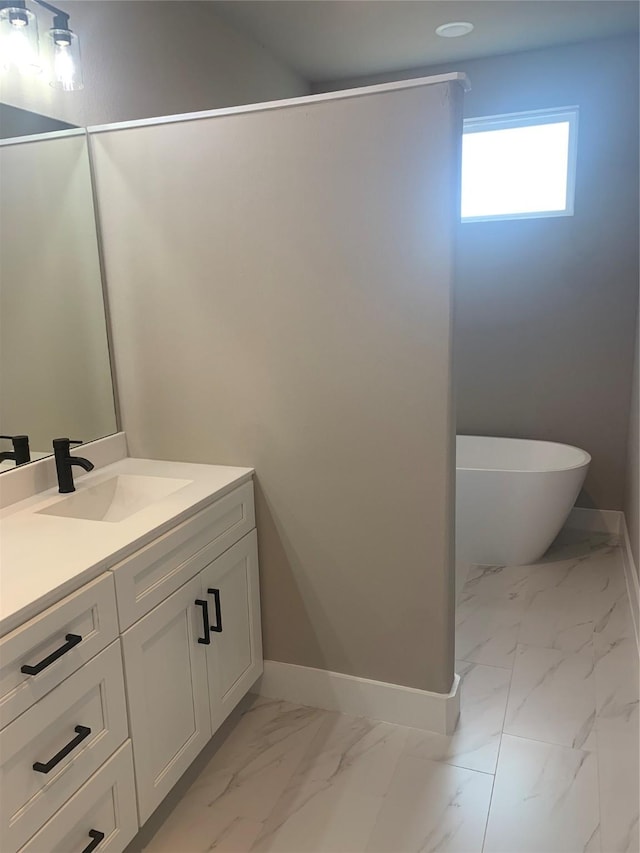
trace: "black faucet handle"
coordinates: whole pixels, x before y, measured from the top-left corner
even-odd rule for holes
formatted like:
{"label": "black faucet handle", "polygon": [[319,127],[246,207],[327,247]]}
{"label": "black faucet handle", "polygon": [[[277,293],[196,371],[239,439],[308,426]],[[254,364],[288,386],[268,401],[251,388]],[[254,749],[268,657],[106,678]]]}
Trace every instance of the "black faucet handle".
{"label": "black faucet handle", "polygon": [[59,438],[53,439],[53,444],[54,448],[59,447],[84,444],[82,440],[73,440],[67,437],[63,437]]}
{"label": "black faucet handle", "polygon": [[17,465],[21,465],[31,461],[29,442],[29,437],[25,434],[11,436],[1,435],[0,439],[10,440],[12,442],[14,453],[13,455]]}

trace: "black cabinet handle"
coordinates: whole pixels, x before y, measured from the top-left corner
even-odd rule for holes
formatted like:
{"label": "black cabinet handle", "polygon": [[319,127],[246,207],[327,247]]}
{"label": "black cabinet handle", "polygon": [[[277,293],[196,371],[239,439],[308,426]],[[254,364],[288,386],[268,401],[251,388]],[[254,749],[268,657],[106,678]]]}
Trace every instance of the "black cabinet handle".
{"label": "black cabinet handle", "polygon": [[82,636],[75,634],[67,634],[65,637],[65,643],[41,661],[34,665],[22,665],[20,672],[30,675],[36,675],[46,668],[58,659],[68,652],[82,641]]}
{"label": "black cabinet handle", "polygon": [[198,643],[208,645],[211,643],[209,622],[208,603],[206,600],[196,599],[195,604],[202,607],[204,638],[198,638]]}
{"label": "black cabinet handle", "polygon": [[92,841],[83,849],[82,853],[92,853],[98,846],[105,836],[105,833],[94,829],[91,829],[88,834]]}
{"label": "black cabinet handle", "polygon": [[214,596],[215,611],[216,619],[216,625],[211,625],[210,628],[212,632],[222,633],[222,621],[221,610],[220,593],[219,589],[208,588],[207,592]]}
{"label": "black cabinet handle", "polygon": [[73,739],[46,763],[36,762],[32,765],[35,771],[47,774],[91,733],[91,728],[80,725],[78,725],[73,729],[78,735]]}

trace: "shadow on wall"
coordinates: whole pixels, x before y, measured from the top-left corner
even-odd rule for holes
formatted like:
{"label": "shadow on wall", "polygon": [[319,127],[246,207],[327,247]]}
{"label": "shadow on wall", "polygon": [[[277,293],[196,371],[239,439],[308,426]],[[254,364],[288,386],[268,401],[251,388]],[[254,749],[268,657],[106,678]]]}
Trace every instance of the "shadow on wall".
{"label": "shadow on wall", "polygon": [[[348,644],[332,626],[331,607],[326,607],[316,592],[302,560],[284,530],[256,474],[254,478],[256,525],[258,531],[262,602],[266,612],[287,613],[287,620],[267,620],[263,626],[264,657],[296,665],[331,671],[326,659],[342,662],[338,672],[376,679],[375,673],[363,673],[359,671],[358,663],[348,655]],[[327,574],[334,574],[334,593],[336,604],[344,597],[351,601],[361,601],[370,616],[383,629],[388,619],[383,600],[371,595],[341,568],[335,557],[307,527],[304,540],[312,540],[312,548],[316,557],[326,569]],[[354,611],[352,622],[353,638],[361,632],[358,613]],[[287,659],[283,660],[282,649],[289,649]],[[291,637],[296,637],[295,649],[291,643]],[[322,646],[317,640],[322,636]]]}
{"label": "shadow on wall", "polygon": [[[257,529],[259,533],[259,551],[261,582],[261,598],[263,610],[268,613],[272,612],[287,613],[287,621],[263,620],[263,642],[265,659],[279,659],[272,650],[290,646],[290,637],[296,636],[296,658],[285,662],[309,666],[309,661],[315,661],[314,667],[327,669],[325,658],[317,639],[305,601],[314,600],[317,613],[321,605],[305,576],[301,562],[297,557],[274,515],[257,473],[254,478],[254,492]],[[303,583],[306,587],[303,596],[300,587]]]}

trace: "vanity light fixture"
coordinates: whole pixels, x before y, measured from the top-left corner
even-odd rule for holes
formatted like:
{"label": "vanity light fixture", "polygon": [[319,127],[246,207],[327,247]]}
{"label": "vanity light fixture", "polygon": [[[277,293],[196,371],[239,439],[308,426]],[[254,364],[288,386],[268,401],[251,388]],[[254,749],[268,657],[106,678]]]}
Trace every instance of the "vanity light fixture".
{"label": "vanity light fixture", "polygon": [[436,28],[435,33],[439,36],[445,38],[455,38],[467,35],[473,31],[474,25],[468,22],[451,22],[440,25]]}
{"label": "vanity light fixture", "polygon": [[0,4],[0,63],[3,70],[8,71],[14,69],[22,73],[37,74],[43,70],[39,60],[39,46],[37,20],[34,14],[26,8],[25,0],[11,0]]}
{"label": "vanity light fixture", "polygon": [[[44,69],[40,57],[40,48],[36,15],[26,8],[26,0],[0,0],[0,63],[5,71],[14,69],[24,73],[40,73]],[[45,35],[44,57],[51,86],[66,91],[83,89],[78,36],[69,27],[69,14],[43,0],[32,0],[39,6],[53,14],[52,26]]]}

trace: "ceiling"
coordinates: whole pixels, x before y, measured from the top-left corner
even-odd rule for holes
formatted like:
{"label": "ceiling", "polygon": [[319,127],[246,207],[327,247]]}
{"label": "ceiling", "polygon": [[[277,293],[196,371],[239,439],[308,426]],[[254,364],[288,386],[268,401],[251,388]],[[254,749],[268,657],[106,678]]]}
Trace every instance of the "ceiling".
{"label": "ceiling", "polygon": [[[310,82],[325,82],[341,78],[465,60],[637,32],[639,3],[634,0],[448,0],[214,0],[216,10],[238,27],[244,30]],[[456,39],[444,39],[435,35],[435,27],[448,21],[469,21],[476,27],[470,35]]]}

